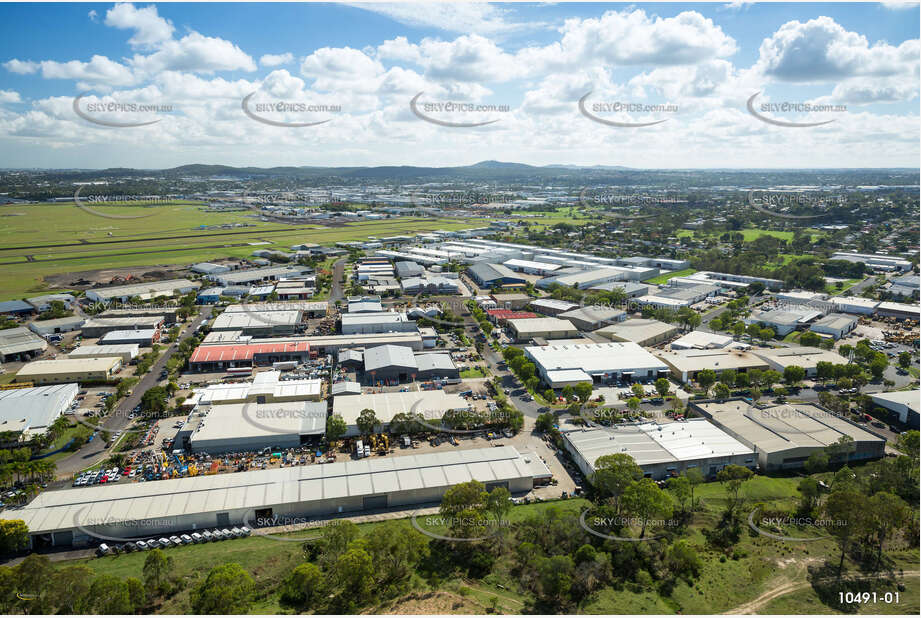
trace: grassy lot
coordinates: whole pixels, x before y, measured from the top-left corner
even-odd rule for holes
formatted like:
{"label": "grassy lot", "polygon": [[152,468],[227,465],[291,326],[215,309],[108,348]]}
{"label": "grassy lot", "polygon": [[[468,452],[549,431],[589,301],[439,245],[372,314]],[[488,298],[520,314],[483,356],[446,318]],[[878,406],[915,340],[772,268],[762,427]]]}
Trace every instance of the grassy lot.
{"label": "grassy lot", "polygon": [[[92,432],[91,428],[81,423],[74,422],[47,448],[42,453],[52,452],[63,447],[72,439],[79,436],[88,437]],[[60,452],[44,458],[47,461],[54,461],[72,454],[68,452]]]}
{"label": "grassy lot", "polygon": [[843,284],[841,288],[837,288],[837,283],[834,284],[828,283],[825,288],[825,293],[833,295],[839,295],[843,293],[864,279],[847,279]]}
{"label": "grassy lot", "polygon": [[486,377],[487,374],[482,367],[473,367],[464,370],[460,372],[461,379]]}
{"label": "grassy lot", "polygon": [[[791,231],[770,230],[759,228],[748,228],[741,231],[745,242],[751,242],[760,237],[766,235],[773,236],[788,242],[793,238],[795,232]],[[680,230],[675,233],[676,237],[702,238],[709,235],[705,232],[697,230]],[[824,233],[820,232],[822,231],[811,229],[804,230],[811,233],[811,239],[813,242]],[[715,234],[719,236],[728,230],[718,230]]]}
{"label": "grassy lot", "polygon": [[662,285],[666,284],[669,278],[688,276],[697,272],[695,269],[691,268],[680,270],[662,274],[644,281],[653,284]]}
{"label": "grassy lot", "polygon": [[[50,288],[42,279],[48,275],[116,267],[181,265],[220,257],[248,257],[257,249],[287,249],[297,242],[313,242],[328,245],[345,240],[362,240],[372,235],[383,236],[441,229],[457,230],[482,225],[482,220],[470,221],[456,219],[402,218],[351,223],[340,227],[313,225],[293,226],[263,221],[249,212],[210,213],[192,202],[145,208],[137,206],[93,206],[103,214],[126,215],[151,212],[152,216],[141,219],[112,219],[95,216],[71,204],[35,204],[0,207],[4,222],[0,230],[0,301],[41,293]],[[84,242],[132,241],[107,244],[74,244],[70,246],[29,249],[23,247]],[[199,225],[246,224],[243,228],[200,230]],[[152,239],[169,236],[193,236],[189,238]]]}

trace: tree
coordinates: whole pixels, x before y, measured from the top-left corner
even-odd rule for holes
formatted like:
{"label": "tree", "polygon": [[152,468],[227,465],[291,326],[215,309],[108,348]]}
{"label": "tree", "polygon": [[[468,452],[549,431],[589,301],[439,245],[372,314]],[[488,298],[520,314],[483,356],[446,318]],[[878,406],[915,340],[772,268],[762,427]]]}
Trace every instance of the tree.
{"label": "tree", "polygon": [[803,332],[800,336],[799,344],[803,346],[814,347],[819,345],[821,341],[821,337],[815,333],[807,330]]}
{"label": "tree", "polygon": [[759,337],[762,341],[766,341],[770,340],[774,338],[776,334],[774,330],[770,328],[764,328],[759,330]]}
{"label": "tree", "polygon": [[888,367],[888,359],[884,353],[876,353],[868,365],[868,368],[875,382],[882,380],[885,369]]}
{"label": "tree", "polygon": [[630,455],[623,453],[616,453],[611,455],[605,455],[597,459],[595,463],[595,471],[591,479],[592,483],[602,496],[611,498],[617,511],[620,512],[622,494],[630,484],[643,477],[642,470]]}
{"label": "tree", "polygon": [[630,397],[627,401],[627,406],[631,411],[636,412],[640,408],[641,402],[639,398],[635,397]]}
{"label": "tree", "polygon": [[512,506],[512,498],[510,493],[505,487],[496,487],[488,493],[485,503],[485,509],[492,515],[497,526],[505,525],[506,517]]}
{"label": "tree", "polygon": [[742,502],[740,495],[741,490],[744,483],[753,477],[754,473],[748,468],[730,463],[717,473],[717,479],[727,490],[730,496],[728,510],[730,513],[734,513],[737,508],[741,506]]}
{"label": "tree", "polygon": [[736,374],[735,379],[734,386],[739,389],[746,388],[750,386],[750,382],[748,374],[740,372]]}
{"label": "tree", "polygon": [[429,556],[429,539],[405,521],[390,520],[381,524],[368,539],[367,548],[377,568],[376,582],[378,586],[388,589],[388,595],[398,592],[412,576],[417,566]]}
{"label": "tree", "polygon": [[818,505],[822,490],[817,480],[811,477],[805,477],[800,480],[797,488],[801,495],[800,506],[800,512],[811,513]]}
{"label": "tree", "polygon": [[553,428],[553,426],[556,422],[556,418],[554,414],[550,412],[545,412],[538,416],[535,422],[535,429],[540,432],[546,432]]}
{"label": "tree", "polygon": [[725,400],[731,396],[731,392],[729,388],[723,383],[718,383],[714,389],[714,396],[719,400]]}
{"label": "tree", "polygon": [[320,568],[309,562],[298,565],[284,580],[281,587],[281,600],[285,603],[300,608],[315,606],[324,596],[326,588],[326,580]]}
{"label": "tree", "polygon": [[23,519],[4,519],[0,521],[0,553],[14,553],[22,550],[29,546],[29,531]]}
{"label": "tree", "polygon": [[144,582],[148,589],[158,593],[162,593],[173,567],[173,560],[171,556],[167,556],[161,549],[154,549],[147,554],[142,571],[144,578]]}
{"label": "tree", "polygon": [[818,361],[816,365],[816,378],[824,383],[828,380],[834,377],[834,367],[833,363],[826,361]]}
{"label": "tree", "polygon": [[141,397],[141,406],[143,411],[147,413],[156,414],[164,412],[167,408],[167,404],[169,397],[167,390],[161,386],[156,386],[147,390]]}
{"label": "tree", "polygon": [[881,567],[881,562],[883,546],[886,540],[894,531],[899,529],[911,519],[911,510],[905,502],[897,496],[887,492],[882,491],[873,495],[868,501],[865,524],[867,531],[876,536],[877,546],[877,568]]}
{"label": "tree", "polygon": [[127,589],[130,603],[135,613],[145,607],[146,603],[146,591],[143,583],[138,579],[134,577],[127,577],[124,582]]}
{"label": "tree", "polygon": [[775,384],[780,381],[782,377],[780,373],[774,370],[769,369],[761,372],[761,385],[764,387],[771,388]]}
{"label": "tree", "polygon": [[582,403],[587,402],[591,398],[592,392],[592,384],[588,382],[580,382],[575,385],[574,390],[575,394]]}
{"label": "tree", "polygon": [[828,466],[829,460],[828,454],[824,450],[815,451],[809,456],[804,464],[804,467],[807,473],[812,474],[826,470]]}
{"label": "tree", "polygon": [[485,513],[488,495],[483,484],[478,481],[470,481],[453,486],[448,489],[443,496],[439,511],[441,516],[446,520],[447,524],[453,535],[463,538],[472,538],[480,536],[485,522]]}
{"label": "tree", "polygon": [[573,581],[574,563],[571,557],[567,555],[557,555],[549,558],[541,557],[537,563],[538,583],[538,595],[543,602],[554,607],[565,607],[568,603]]}
{"label": "tree", "polygon": [[373,588],[375,571],[372,557],[364,548],[360,541],[355,541],[337,560],[332,570],[331,576],[337,590],[336,594],[340,604],[344,608],[360,607],[368,601]]}
{"label": "tree", "polygon": [[680,539],[673,543],[669,548],[666,554],[666,563],[670,571],[677,576],[683,576],[687,579],[697,576],[702,568],[703,564],[696,551],[689,541],[685,539]]}
{"label": "tree", "polygon": [[572,401],[575,395],[575,389],[570,385],[565,385],[561,391],[561,396],[568,401]]}
{"label": "tree", "polygon": [[360,532],[356,524],[350,520],[344,519],[324,527],[322,537],[310,548],[316,550],[321,568],[328,570],[334,565],[339,556],[347,550],[351,543],[360,537]]}
{"label": "tree", "polygon": [[687,478],[690,484],[691,498],[691,509],[695,508],[696,504],[695,493],[696,486],[702,484],[705,480],[704,476],[700,469],[695,467],[696,468],[690,468],[685,471],[683,475]]}
{"label": "tree", "polygon": [[761,328],[757,323],[749,324],[745,330],[749,336],[751,340],[753,340],[760,337],[761,332]]}
{"label": "tree", "polygon": [[738,375],[736,371],[731,369],[728,369],[723,371],[719,374],[718,381],[723,384],[730,388],[732,388],[735,384],[737,376]]}
{"label": "tree", "polygon": [[805,378],[806,372],[804,368],[794,365],[789,365],[783,369],[783,379],[788,385],[793,386]]}
{"label": "tree", "polygon": [[87,606],[90,601],[87,597],[95,574],[93,570],[83,565],[74,565],[65,567],[56,570],[48,588],[50,604],[64,614],[85,614],[91,612],[91,607]]}
{"label": "tree", "polygon": [[329,415],[326,426],[326,438],[330,443],[339,440],[347,431],[347,426],[343,418],[339,415]]}
{"label": "tree", "polygon": [[911,353],[907,351],[899,352],[898,359],[898,364],[901,368],[906,370],[910,367],[911,363]]}
{"label": "tree", "polygon": [[356,421],[356,424],[359,430],[362,435],[369,435],[375,432],[375,429],[380,423],[376,416],[374,411],[366,408],[361,411]]}
{"label": "tree", "polygon": [[645,390],[642,385],[638,383],[631,384],[631,390],[634,396],[638,398],[638,399],[642,399],[645,395]]}
{"label": "tree", "polygon": [[251,576],[237,563],[225,563],[211,569],[206,578],[200,585],[193,590],[190,596],[191,606],[194,612],[200,614],[243,614],[247,613],[252,603],[255,587],[255,583]]}
{"label": "tree", "polygon": [[642,523],[640,538],[644,537],[648,521],[655,516],[670,517],[672,510],[672,503],[668,495],[650,478],[643,478],[630,484],[624,492],[623,497],[623,502],[627,510],[636,516]]}
{"label": "tree", "polygon": [[752,387],[749,391],[750,397],[753,402],[757,402],[762,396],[762,391],[756,387]]}
{"label": "tree", "polygon": [[898,437],[897,446],[899,450],[909,456],[913,463],[917,466],[919,459],[919,437],[921,434],[918,430],[909,430]]}
{"label": "tree", "polygon": [[93,579],[88,596],[91,600],[92,613],[101,614],[130,614],[135,612],[128,586],[117,576],[106,574],[102,574]]}
{"label": "tree", "polygon": [[839,580],[843,570],[844,559],[853,536],[859,532],[859,523],[866,508],[866,498],[862,493],[849,489],[834,490],[829,496],[824,505],[825,518],[835,523],[826,530],[834,537],[841,551],[838,569]]}
{"label": "tree", "polygon": [[681,511],[685,511],[688,504],[691,499],[693,489],[687,476],[683,475],[669,479],[668,487],[678,502]]}
{"label": "tree", "polygon": [[669,380],[663,377],[659,378],[655,381],[655,388],[658,393],[660,397],[664,398],[668,395],[671,386]]}
{"label": "tree", "polygon": [[696,380],[704,391],[704,394],[708,393],[710,388],[717,380],[717,375],[715,371],[708,369],[700,370],[696,375]]}

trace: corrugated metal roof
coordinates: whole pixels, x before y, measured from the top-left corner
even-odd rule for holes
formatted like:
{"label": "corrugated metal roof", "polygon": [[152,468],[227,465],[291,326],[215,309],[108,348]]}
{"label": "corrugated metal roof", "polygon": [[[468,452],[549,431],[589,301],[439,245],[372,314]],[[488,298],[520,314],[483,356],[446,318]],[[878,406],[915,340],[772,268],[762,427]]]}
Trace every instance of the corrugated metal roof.
{"label": "corrugated metal roof", "polygon": [[[23,519],[33,533],[70,529],[104,522],[108,524],[175,517],[228,510],[372,495],[408,490],[442,488],[474,479],[484,482],[511,480],[534,475],[535,459],[527,463],[514,447],[505,446],[306,466],[184,478],[141,484],[113,485],[45,492],[24,508],[2,511],[2,518]],[[539,472],[550,473],[543,465]]]}

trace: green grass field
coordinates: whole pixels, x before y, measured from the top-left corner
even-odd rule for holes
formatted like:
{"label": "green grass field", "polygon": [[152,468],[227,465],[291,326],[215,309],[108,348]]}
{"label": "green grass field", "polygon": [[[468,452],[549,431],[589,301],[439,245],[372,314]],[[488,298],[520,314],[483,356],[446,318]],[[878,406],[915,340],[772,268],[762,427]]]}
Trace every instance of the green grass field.
{"label": "green grass field", "polygon": [[[480,226],[483,220],[404,218],[358,222],[336,227],[311,224],[295,226],[262,221],[248,212],[210,213],[193,203],[178,203],[153,207],[131,206],[92,206],[99,213],[115,215],[154,214],[140,219],[114,219],[96,216],[71,204],[20,204],[0,207],[0,301],[38,294],[50,289],[43,277],[56,274],[117,267],[182,265],[222,257],[248,257],[257,249],[288,249],[291,245],[302,242],[313,242],[328,245],[340,241],[365,239],[369,236],[385,236],[443,229],[454,230]],[[245,224],[249,226],[226,229],[198,230],[200,225]],[[35,247],[38,245],[71,245],[67,246]],[[107,244],[84,244],[99,241]]]}
{"label": "green grass field", "polygon": [[681,270],[662,274],[644,281],[644,282],[653,284],[662,285],[666,284],[669,279],[675,277],[684,277],[693,274],[698,271],[692,268],[691,268]]}
{"label": "green grass field", "polygon": [[[762,236],[772,236],[788,242],[793,238],[795,232],[791,231],[770,230],[759,228],[748,228],[741,231],[745,242],[751,242]],[[709,235],[701,231],[689,230],[681,230],[674,235],[677,237],[701,238]],[[811,232],[811,240],[814,241],[823,234],[819,230],[808,229],[804,231]],[[714,233],[719,236],[726,232],[724,230],[720,230]]]}

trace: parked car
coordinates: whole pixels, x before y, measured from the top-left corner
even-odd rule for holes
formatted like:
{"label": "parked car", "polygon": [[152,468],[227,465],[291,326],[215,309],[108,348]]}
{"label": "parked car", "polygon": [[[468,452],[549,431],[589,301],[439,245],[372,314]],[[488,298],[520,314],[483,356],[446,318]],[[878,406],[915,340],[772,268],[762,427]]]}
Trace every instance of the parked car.
{"label": "parked car", "polygon": [[136,541],[136,546],[139,551],[145,551],[149,549],[148,543],[144,541],[138,541],[137,543]]}
{"label": "parked car", "polygon": [[107,544],[103,543],[98,546],[96,552],[97,556],[102,556],[106,555],[111,552],[111,548]]}
{"label": "parked car", "polygon": [[184,535],[180,535],[179,540],[180,538],[181,543],[185,545],[190,544],[194,541],[193,540],[189,535],[183,534]]}

